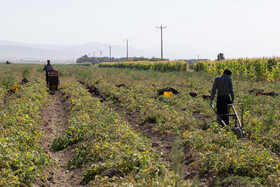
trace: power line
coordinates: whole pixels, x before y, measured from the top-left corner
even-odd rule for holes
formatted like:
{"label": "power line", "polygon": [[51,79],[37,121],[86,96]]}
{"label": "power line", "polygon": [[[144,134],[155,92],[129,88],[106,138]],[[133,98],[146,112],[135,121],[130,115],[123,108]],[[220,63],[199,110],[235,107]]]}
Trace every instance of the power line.
{"label": "power line", "polygon": [[155,27],[161,30],[161,58],[163,61],[163,34],[162,30],[167,28],[167,26],[163,27],[162,25],[159,27]]}

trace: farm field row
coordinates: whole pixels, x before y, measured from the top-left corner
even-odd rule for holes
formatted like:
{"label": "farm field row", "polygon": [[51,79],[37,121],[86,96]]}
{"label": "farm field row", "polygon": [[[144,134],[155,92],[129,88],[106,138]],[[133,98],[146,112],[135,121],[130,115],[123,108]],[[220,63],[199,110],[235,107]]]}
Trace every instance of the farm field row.
{"label": "farm field row", "polygon": [[40,139],[43,135],[40,129],[38,112],[43,107],[47,100],[46,99],[47,93],[43,87],[44,84],[41,81],[21,88],[20,91],[11,96],[1,108],[0,117],[0,171],[0,186],[13,186],[27,184],[25,185],[30,185],[37,179],[45,180],[45,176],[43,171],[44,167],[50,164],[50,161],[47,155],[40,146],[38,146]]}
{"label": "farm field row", "polygon": [[[73,156],[65,167],[71,169],[82,168],[83,172],[83,178],[80,184],[87,184],[91,186],[102,185],[110,185],[127,186],[136,185],[140,186],[156,184],[161,186],[164,185],[178,185],[187,186],[189,183],[183,180],[167,169],[147,139],[131,130],[127,122],[123,121],[119,115],[105,104],[103,104],[96,98],[91,96],[84,87],[70,77],[66,77],[60,76],[63,78],[61,91],[64,95],[64,99],[69,102],[71,110],[65,131],[53,141],[52,148],[57,152],[64,149],[72,149]],[[35,182],[38,183],[55,184],[51,182],[50,171],[44,168],[56,162],[55,160],[51,160],[49,153],[45,153],[39,142],[45,134],[41,131],[40,126],[44,122],[38,117],[39,110],[45,110],[46,103],[51,99],[47,92],[47,88],[42,81],[35,80],[23,86],[14,94],[8,94],[8,88],[5,93],[9,95],[10,99],[5,105],[3,116],[1,115],[2,142],[5,147],[1,151],[1,172],[3,171],[1,178],[1,184],[6,185],[31,185]],[[6,120],[11,119],[12,113],[20,113],[16,110],[10,110],[10,105],[23,112],[23,119],[15,118],[13,130],[11,133],[11,127]],[[114,178],[101,178],[108,175],[108,174]],[[27,112],[22,111],[21,107],[26,107]],[[16,140],[26,138],[28,142]],[[18,83],[19,76],[13,81]],[[19,150],[11,150],[13,147],[21,149]],[[17,137],[17,133],[20,133],[21,137]],[[25,92],[28,87],[28,94]],[[32,108],[34,106],[34,114]]]}
{"label": "farm field row", "polygon": [[[65,97],[69,102],[71,106],[71,111],[69,121],[66,126],[65,132],[53,141],[53,148],[58,151],[74,144],[75,144],[74,155],[72,159],[67,163],[70,168],[76,168],[83,167],[84,175],[81,183],[85,184],[89,183],[94,186],[108,186],[113,185],[124,186],[137,185],[139,186],[156,184],[161,185],[173,185],[180,182],[184,187],[188,184],[172,173],[168,171],[155,152],[147,139],[136,133],[131,130],[128,123],[124,121],[116,112],[109,108],[107,104],[100,102],[98,98],[92,97],[83,86],[74,80],[64,83],[62,89]],[[99,176],[107,176],[106,173],[113,178],[103,178]]]}
{"label": "farm field row", "polygon": [[[63,99],[69,103],[71,111],[64,132],[55,139],[52,146],[56,151],[67,149],[73,149],[73,156],[66,166],[71,169],[80,168],[84,171],[82,183],[90,185],[145,186],[177,185],[186,186],[193,184],[204,185],[214,184],[227,186],[232,185],[274,185],[280,182],[280,160],[279,156],[280,142],[280,119],[278,97],[257,96],[249,93],[250,89],[259,88],[269,91],[280,92],[280,88],[277,83],[259,82],[252,81],[240,76],[233,75],[233,80],[236,96],[235,103],[244,103],[244,129],[246,133],[245,138],[238,140],[234,134],[227,128],[220,128],[216,121],[216,117],[209,105],[209,100],[204,100],[200,95],[209,93],[215,75],[199,72],[169,72],[143,71],[127,69],[90,67],[91,66],[53,65],[60,72],[61,80],[61,91],[64,95]],[[36,110],[36,115],[27,110],[28,119],[36,121],[36,129],[41,119],[37,115],[39,110],[43,109],[49,97],[43,84],[44,76],[41,65],[14,65],[1,68],[3,72],[13,72],[14,82],[20,81],[24,69],[30,72],[29,79],[34,81],[11,96],[4,106],[4,111],[1,115],[1,127],[5,132],[9,127],[8,122],[4,120],[8,113],[17,109],[9,109],[10,106],[19,106],[11,103],[16,102],[26,106],[32,105]],[[120,116],[129,116],[132,112],[135,116],[137,123],[142,124],[141,128],[153,128],[149,131],[158,131],[167,136],[176,136],[180,142],[173,145],[170,157],[170,165],[165,163],[151,141],[130,126],[134,125]],[[24,179],[11,167],[9,178],[5,175],[4,182],[31,184],[37,179],[44,178],[44,173],[40,166],[30,166],[24,162],[22,168],[35,168],[28,175],[28,181]],[[157,89],[171,87],[178,90],[179,94],[168,97],[158,96]],[[42,164],[47,165],[52,162],[37,143],[33,149],[48,160]],[[89,94],[85,87],[90,86],[98,88],[99,94]],[[24,102],[20,103],[27,90],[30,97]],[[197,91],[198,97],[192,97],[188,94],[192,91]],[[4,139],[12,135],[15,131],[3,135]],[[110,174],[112,178],[101,178]],[[12,143],[8,145],[16,144],[15,140],[11,139]],[[3,73],[3,78],[11,75]],[[122,109],[120,112],[111,108]],[[38,128],[37,133],[43,136]],[[14,182],[10,179],[18,177]],[[6,162],[11,163],[8,157]],[[29,130],[27,125],[23,127]],[[3,86],[6,94],[7,89]],[[33,142],[38,142],[39,138]]]}
{"label": "farm field row", "polygon": [[[191,156],[198,159],[185,167],[190,170],[198,168],[201,176],[211,173],[213,178],[217,176],[225,183],[232,181],[241,181],[245,183],[258,185],[265,184],[274,184],[279,182],[279,167],[280,161],[278,156],[280,143],[279,136],[279,115],[278,111],[280,106],[276,104],[279,98],[276,97],[256,96],[255,93],[250,94],[249,90],[253,88],[261,88],[267,90],[273,90],[279,93],[279,86],[274,83],[248,81],[243,78],[233,76],[234,83],[237,103],[243,103],[245,108],[244,121],[244,127],[246,134],[245,139],[237,140],[235,135],[230,131],[226,129],[222,129],[217,125],[215,116],[209,106],[209,101],[201,99],[201,95],[209,92],[211,88],[214,77],[208,74],[191,72],[183,73],[163,73],[148,71],[139,71],[115,69],[107,69],[89,68],[85,71],[76,71],[77,78],[84,80],[86,84],[96,86],[99,90],[107,99],[108,104],[113,102],[128,109],[126,110],[139,113],[139,120],[146,122],[153,123],[155,128],[160,130],[164,133],[173,133],[182,138],[182,145],[193,150]],[[157,97],[157,89],[167,87],[172,87],[179,91],[179,95],[173,95],[168,98],[161,96]],[[196,99],[189,95],[189,91],[197,91],[199,95]],[[115,87],[120,84],[125,84],[125,87]]]}

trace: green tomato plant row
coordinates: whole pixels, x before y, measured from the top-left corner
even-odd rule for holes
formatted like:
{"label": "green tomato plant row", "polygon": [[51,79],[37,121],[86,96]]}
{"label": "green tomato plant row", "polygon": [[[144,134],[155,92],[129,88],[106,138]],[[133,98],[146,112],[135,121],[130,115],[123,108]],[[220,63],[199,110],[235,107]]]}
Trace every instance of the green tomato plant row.
{"label": "green tomato plant row", "polygon": [[36,179],[40,179],[44,180],[44,167],[50,163],[49,157],[39,145],[40,138],[44,135],[43,134],[40,129],[40,123],[39,111],[46,103],[47,94],[45,86],[42,82],[35,82],[35,81],[26,86],[22,87],[19,91],[13,94],[12,98],[9,99],[1,109],[0,116],[0,186],[10,186],[31,185]]}
{"label": "green tomato plant row", "polygon": [[[280,116],[275,111],[279,110],[279,106],[271,107],[277,98],[271,97],[257,97],[248,93],[248,84],[255,85],[249,81],[237,80],[233,83],[241,86],[237,90],[238,96],[236,100],[246,104],[245,111],[245,130],[248,135],[244,140],[237,140],[235,135],[229,129],[221,129],[213,120],[202,122],[194,118],[192,113],[200,113],[205,118],[209,117],[215,120],[215,116],[208,106],[208,102],[200,98],[194,99],[187,94],[186,88],[181,88],[180,91],[186,93],[166,98],[162,96],[157,97],[155,87],[147,84],[153,79],[148,75],[149,73],[134,71],[130,74],[133,76],[138,73],[143,75],[137,81],[128,76],[126,71],[109,70],[101,69],[94,69],[78,76],[86,79],[89,85],[95,85],[107,99],[118,103],[129,111],[138,112],[142,121],[145,122],[155,123],[155,127],[167,133],[176,133],[184,139],[183,144],[190,146],[195,149],[200,158],[193,166],[199,167],[201,173],[211,172],[220,177],[225,181],[230,180],[242,180],[244,183],[258,185],[279,183],[280,160],[276,154],[279,153],[279,148]],[[192,77],[191,83],[185,84],[186,87],[202,89],[204,83],[208,77],[204,74],[204,79],[201,75],[194,72],[188,72],[191,74],[198,74]],[[126,73],[126,79],[132,82],[126,81],[127,85],[125,88],[117,88],[115,85],[121,81],[122,73]],[[183,82],[176,74],[176,80],[172,83],[179,86]],[[172,74],[160,74],[172,79]],[[157,82],[162,86],[164,82]]]}
{"label": "green tomato plant row", "polygon": [[[60,150],[75,144],[74,155],[72,159],[68,162],[70,168],[84,167],[82,184],[86,184],[90,182],[92,186],[130,186],[134,185],[142,186],[156,184],[160,186],[164,184],[174,185],[174,183],[180,181],[183,186],[188,185],[173,173],[168,171],[159,157],[152,148],[150,143],[144,137],[130,129],[129,124],[122,119],[119,114],[110,109],[106,104],[102,103],[96,98],[91,96],[83,86],[76,82],[70,81],[61,86],[67,99],[71,106],[71,114],[65,132],[53,141],[53,149]],[[107,170],[116,170],[114,178],[100,177],[101,173]]]}
{"label": "green tomato plant row", "polygon": [[[280,92],[278,84],[264,82],[257,82],[233,75],[233,79],[236,95],[236,102],[241,102],[245,105],[244,126],[247,138],[238,141],[234,134],[229,130],[218,127],[213,113],[209,107],[208,101],[204,101],[201,97],[193,98],[188,95],[189,91],[196,91],[201,95],[211,90],[211,80],[222,72],[211,74],[199,72],[172,72],[164,73],[148,71],[136,71],[128,69],[100,68],[77,66],[61,66],[57,68],[62,75],[74,77],[85,80],[87,84],[97,86],[102,95],[106,96],[108,103],[116,102],[130,111],[138,112],[140,120],[144,122],[154,123],[155,127],[166,133],[174,133],[181,137],[182,143],[186,148],[191,147],[197,159],[187,167],[198,168],[201,174],[211,173],[220,178],[223,182],[232,181],[241,181],[245,184],[264,185],[274,185],[279,183],[279,162],[280,136],[280,119],[278,97],[266,97],[249,94],[248,90],[252,88],[262,88],[266,90]],[[168,172],[149,145],[148,140],[128,129],[128,125],[104,103],[100,103],[97,99],[89,95],[83,87],[69,82],[65,88],[66,97],[71,98],[73,112],[66,133],[54,141],[53,147],[58,150],[76,143],[76,154],[68,165],[74,167],[85,165],[84,181],[85,183],[95,178],[93,185],[117,184],[121,186],[136,184],[142,185],[159,182],[161,184],[168,183],[172,185],[180,179],[173,174]],[[1,111],[0,170],[1,185],[10,186],[24,184],[31,185],[36,178],[44,178],[42,167],[49,163],[48,157],[38,146],[34,146],[39,140],[42,134],[38,128],[38,112],[46,102],[47,94],[41,81],[40,83],[33,83],[28,87],[24,87],[9,100]],[[156,89],[171,86],[178,90],[181,94],[169,98],[157,97]],[[99,174],[110,168],[116,169],[119,173],[112,179],[100,178]],[[123,144],[124,140],[122,136],[133,139],[132,143]],[[115,84],[125,83],[126,88],[117,88]],[[136,163],[142,163],[141,158],[148,160],[140,168]],[[152,151],[147,153],[138,149],[138,146]],[[34,67],[31,74],[38,73]],[[116,155],[120,151],[125,152],[120,156]],[[140,156],[131,156],[133,151]],[[129,165],[137,167],[131,169]],[[26,125],[26,121],[32,126]],[[19,71],[23,68],[17,67]],[[126,145],[130,151],[126,150]],[[1,93],[6,94],[5,90]]]}
{"label": "green tomato plant row", "polygon": [[[157,126],[162,130],[167,130],[174,129],[173,132],[178,130],[182,131],[187,129],[194,124],[198,125],[194,127],[206,125],[204,123],[193,118],[193,113],[198,114],[203,118],[211,118],[215,120],[214,114],[208,105],[208,101],[201,98],[193,98],[188,95],[188,91],[196,90],[200,94],[207,93],[211,88],[211,84],[204,86],[205,81],[210,78],[205,75],[192,72],[188,72],[187,78],[185,75],[180,75],[174,73],[162,74],[162,80],[157,81],[157,85],[160,89],[165,86],[169,86],[168,81],[165,77],[171,79],[172,85],[182,93],[167,99],[163,96],[157,97],[157,92],[156,87],[152,86],[153,78],[149,76],[156,73],[150,73],[134,71],[126,77],[127,88],[117,88],[115,85],[123,81],[125,72],[121,71],[102,70],[97,70],[93,68],[91,73],[78,75],[89,81],[89,85],[98,82],[98,89],[107,97],[116,100],[123,106],[132,111],[137,111],[141,113],[141,121],[151,121],[156,122]],[[244,104],[245,110],[244,118],[245,130],[251,140],[263,144],[272,151],[276,153],[280,152],[279,146],[280,142],[278,137],[280,132],[280,114],[276,111],[280,110],[279,106],[274,104],[279,99],[276,97],[271,97],[257,96],[248,92],[249,87],[263,88],[267,90],[271,89],[280,92],[280,87],[276,84],[270,84],[245,80],[240,80],[235,76],[233,80],[236,87],[236,102],[240,102]],[[131,79],[135,74],[139,74],[143,78],[137,81]]]}

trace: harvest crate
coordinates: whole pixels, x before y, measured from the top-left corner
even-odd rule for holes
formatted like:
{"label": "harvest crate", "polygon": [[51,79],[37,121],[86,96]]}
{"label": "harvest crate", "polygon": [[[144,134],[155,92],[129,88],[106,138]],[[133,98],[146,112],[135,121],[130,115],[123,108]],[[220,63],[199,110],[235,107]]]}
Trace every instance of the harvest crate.
{"label": "harvest crate", "polygon": [[59,90],[59,72],[54,70],[53,71],[49,71],[48,74],[49,88],[51,91],[55,91]]}

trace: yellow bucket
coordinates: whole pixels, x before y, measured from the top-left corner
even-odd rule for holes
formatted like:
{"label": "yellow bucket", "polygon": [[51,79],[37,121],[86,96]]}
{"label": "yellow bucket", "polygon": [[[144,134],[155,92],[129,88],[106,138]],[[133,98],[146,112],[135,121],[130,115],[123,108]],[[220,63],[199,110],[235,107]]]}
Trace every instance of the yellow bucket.
{"label": "yellow bucket", "polygon": [[13,93],[18,91],[18,88],[23,86],[21,85],[17,85],[10,87],[10,92],[14,92]]}
{"label": "yellow bucket", "polygon": [[172,93],[174,92],[169,91],[165,91],[163,95],[168,98],[169,97],[174,94]]}

